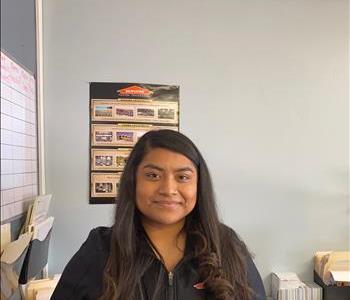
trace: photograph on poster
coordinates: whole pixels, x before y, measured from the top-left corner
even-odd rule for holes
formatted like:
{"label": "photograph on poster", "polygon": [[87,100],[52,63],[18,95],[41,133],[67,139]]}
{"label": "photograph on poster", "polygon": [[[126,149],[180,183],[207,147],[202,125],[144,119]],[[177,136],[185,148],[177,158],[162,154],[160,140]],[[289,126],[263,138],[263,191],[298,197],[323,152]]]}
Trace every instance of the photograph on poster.
{"label": "photograph on poster", "polygon": [[155,110],[152,108],[137,108],[137,117],[148,117],[152,119],[154,119],[155,114]]}
{"label": "photograph on poster", "polygon": [[96,161],[96,166],[103,167],[111,167],[113,163],[113,156],[107,155],[108,156],[100,155],[99,157],[99,155],[95,157]]}
{"label": "photograph on poster", "polygon": [[127,159],[132,149],[130,148],[119,148],[115,149],[91,149],[91,170],[96,170],[117,171],[122,171],[127,161]]}
{"label": "photograph on poster", "polygon": [[137,142],[140,137],[150,130],[154,129],[155,127],[150,124],[119,124],[116,127],[115,135],[116,139],[116,146],[132,146]]}
{"label": "photograph on poster", "polygon": [[118,171],[122,171],[124,168],[127,162],[127,160],[129,156],[132,149],[130,148],[120,148],[119,150],[118,148],[115,158],[116,168]]}
{"label": "photograph on poster", "polygon": [[116,105],[115,108],[116,116],[116,120],[120,120],[124,119],[128,120],[134,118],[134,108],[129,106],[129,107],[122,106],[120,105]]}
{"label": "photograph on poster", "polygon": [[106,142],[111,143],[113,139],[113,132],[111,131],[97,131],[96,130],[95,135],[96,142]]}
{"label": "photograph on poster", "polygon": [[161,119],[175,120],[175,110],[170,108],[159,108],[158,111],[158,118]]}
{"label": "photograph on poster", "polygon": [[164,123],[178,125],[178,104],[172,102],[166,103],[156,102],[152,102],[147,104],[141,103],[136,104],[136,117],[134,121],[141,122]]}
{"label": "photograph on poster", "polygon": [[92,120],[97,121],[105,121],[114,120],[115,116],[114,117],[113,111],[115,100],[107,100],[103,99],[99,100],[94,99],[93,101],[92,99],[92,108],[91,106],[92,112]]}
{"label": "photograph on poster", "polygon": [[118,131],[117,129],[116,134],[116,141],[122,143],[134,143],[135,141],[134,132],[130,131]]}
{"label": "photograph on poster", "polygon": [[121,172],[118,173],[91,173],[91,197],[116,197],[117,195],[117,191],[119,184]]}
{"label": "photograph on poster", "polygon": [[116,166],[119,168],[123,169],[125,166],[127,161],[127,157],[125,156],[117,156],[115,162],[116,162]]}
{"label": "photograph on poster", "polygon": [[98,193],[111,193],[113,188],[112,187],[112,183],[108,182],[104,182],[102,183],[98,182],[96,183],[95,184],[95,192]]}
{"label": "photograph on poster", "polygon": [[92,133],[91,131],[92,136],[91,140],[93,146],[101,146],[105,145],[110,146],[114,144],[114,133],[116,129],[116,125],[104,124],[92,124]]}
{"label": "photograph on poster", "polygon": [[98,105],[95,108],[95,116],[98,117],[108,117],[108,118],[112,117],[113,107],[114,106],[110,106]]}

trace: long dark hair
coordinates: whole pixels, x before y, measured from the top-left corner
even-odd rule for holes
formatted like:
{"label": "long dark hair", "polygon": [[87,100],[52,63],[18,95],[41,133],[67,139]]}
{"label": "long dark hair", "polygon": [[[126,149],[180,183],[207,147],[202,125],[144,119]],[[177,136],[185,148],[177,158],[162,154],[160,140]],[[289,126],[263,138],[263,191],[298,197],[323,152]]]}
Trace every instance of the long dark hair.
{"label": "long dark hair", "polygon": [[244,245],[234,232],[219,222],[210,175],[206,164],[198,149],[191,140],[181,133],[170,130],[149,131],[140,138],[131,153],[126,164],[120,183],[114,224],[112,228],[110,254],[104,272],[102,295],[99,300],[114,300],[135,299],[141,286],[140,279],[151,263],[149,258],[138,255],[138,247],[140,240],[140,218],[135,204],[136,186],[136,172],[139,165],[147,153],[155,148],[164,148],[182,154],[192,161],[196,167],[198,176],[197,191],[197,201],[194,209],[186,218],[185,228],[188,238],[193,246],[193,255],[196,262],[197,271],[204,284],[206,292],[214,298],[220,300],[233,299],[250,300],[252,292],[248,285],[245,261],[245,255],[249,255]]}

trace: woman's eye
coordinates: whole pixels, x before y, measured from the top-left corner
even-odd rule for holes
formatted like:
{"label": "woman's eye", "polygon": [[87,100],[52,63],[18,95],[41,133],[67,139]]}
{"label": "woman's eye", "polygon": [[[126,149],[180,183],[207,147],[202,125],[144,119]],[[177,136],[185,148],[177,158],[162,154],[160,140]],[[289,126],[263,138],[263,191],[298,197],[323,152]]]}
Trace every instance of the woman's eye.
{"label": "woman's eye", "polygon": [[147,178],[152,180],[159,179],[160,176],[158,174],[154,173],[147,173],[145,174]]}
{"label": "woman's eye", "polygon": [[179,177],[178,177],[180,181],[187,181],[191,178],[187,175],[179,175]]}

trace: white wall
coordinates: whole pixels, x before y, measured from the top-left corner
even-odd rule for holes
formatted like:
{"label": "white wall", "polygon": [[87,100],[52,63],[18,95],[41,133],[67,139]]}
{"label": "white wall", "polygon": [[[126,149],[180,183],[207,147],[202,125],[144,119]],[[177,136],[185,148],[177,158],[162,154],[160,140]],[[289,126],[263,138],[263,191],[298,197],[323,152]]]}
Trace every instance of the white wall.
{"label": "white wall", "polygon": [[348,110],[349,56],[348,0],[253,1],[163,1],[159,0],[139,1],[45,0],[44,5],[44,48],[46,160],[47,168],[47,191],[54,194],[52,213],[56,218],[50,253],[50,272],[61,272],[64,266],[86,237],[92,227],[111,223],[113,205],[88,205],[89,109],[88,81],[139,82],[177,84],[181,85],[181,131],[191,137],[203,152],[211,170],[221,214],[225,222],[235,228],[255,254],[258,267],[269,291],[269,272],[274,271],[295,271],[305,280],[312,280],[312,257],[316,250],[349,250],[349,145]]}

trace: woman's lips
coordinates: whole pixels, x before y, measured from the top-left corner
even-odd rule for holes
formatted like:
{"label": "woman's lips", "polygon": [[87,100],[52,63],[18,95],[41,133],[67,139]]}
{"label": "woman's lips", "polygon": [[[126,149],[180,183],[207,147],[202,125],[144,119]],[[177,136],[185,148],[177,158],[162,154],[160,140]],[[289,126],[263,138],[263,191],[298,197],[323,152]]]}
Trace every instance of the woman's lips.
{"label": "woman's lips", "polygon": [[163,201],[154,201],[155,204],[162,207],[167,208],[177,208],[180,204],[181,206],[181,202],[177,201],[169,201],[163,200],[165,201],[161,200]]}

